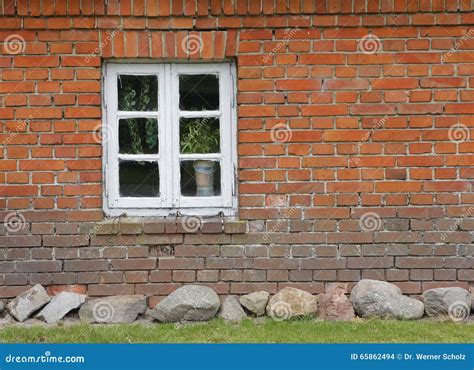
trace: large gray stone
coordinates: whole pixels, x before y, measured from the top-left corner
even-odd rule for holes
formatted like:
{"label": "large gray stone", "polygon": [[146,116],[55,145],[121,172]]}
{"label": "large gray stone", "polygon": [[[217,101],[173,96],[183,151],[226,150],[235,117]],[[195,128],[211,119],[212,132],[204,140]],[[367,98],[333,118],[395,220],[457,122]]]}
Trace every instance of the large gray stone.
{"label": "large gray stone", "polygon": [[209,287],[197,285],[189,285],[180,287],[157,304],[154,309],[148,311],[149,315],[162,322],[175,322],[198,321],[206,321],[215,317],[220,305],[220,301],[218,295]]}
{"label": "large gray stone", "polygon": [[311,294],[305,291],[296,288],[286,287],[281,290],[271,297],[268,303],[266,310],[267,314],[275,320],[285,320],[300,316],[315,315],[317,311],[317,298]]}
{"label": "large gray stone", "polygon": [[8,311],[17,321],[22,322],[26,320],[30,315],[38,310],[48,303],[51,300],[46,291],[41,285],[38,284],[30,289],[22,293],[10,302],[8,303],[7,308]]}
{"label": "large gray stone", "polygon": [[247,316],[244,310],[235,296],[226,296],[223,301],[220,309],[218,315],[220,317],[227,321],[235,322],[239,322],[246,318]]}
{"label": "large gray stone", "polygon": [[471,297],[469,292],[463,288],[455,287],[448,287],[444,288],[436,288],[425,291],[422,295],[425,307],[425,311],[428,316],[435,317],[449,316],[452,320],[457,321],[464,320],[469,316],[471,308]]}
{"label": "large gray stone", "polygon": [[4,310],[4,305],[3,301],[0,300],[0,314],[2,314]]}
{"label": "large gray stone", "polygon": [[382,281],[365,279],[358,282],[351,292],[350,299],[357,314],[364,318],[376,317],[394,319],[418,319],[422,317],[424,312],[424,307],[423,303],[415,299],[404,296],[399,288],[392,284]]}
{"label": "large gray stone", "polygon": [[64,291],[53,297],[51,301],[40,311],[36,318],[43,320],[50,324],[55,323],[62,319],[66,314],[82,305],[86,299],[86,295],[79,294],[71,292]]}
{"label": "large gray stone", "polygon": [[145,313],[147,306],[146,297],[142,295],[119,295],[91,300],[82,305],[79,311],[79,316],[81,321],[89,323],[130,323],[136,320],[137,316]]}
{"label": "large gray stone", "polygon": [[264,291],[255,292],[245,295],[241,296],[239,300],[240,304],[252,313],[257,316],[261,316],[265,315],[265,310],[271,293]]}

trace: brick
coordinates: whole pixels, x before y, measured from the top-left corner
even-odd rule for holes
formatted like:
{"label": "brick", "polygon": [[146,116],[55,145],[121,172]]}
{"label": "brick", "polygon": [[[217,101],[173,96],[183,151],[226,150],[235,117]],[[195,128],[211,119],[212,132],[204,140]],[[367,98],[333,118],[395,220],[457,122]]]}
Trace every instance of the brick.
{"label": "brick", "polygon": [[151,270],[156,268],[156,258],[145,259],[141,258],[137,258],[135,259],[126,259],[112,260],[111,263],[113,269],[124,270]]}
{"label": "brick", "polygon": [[242,271],[240,270],[226,270],[224,271],[220,271],[220,280],[223,281],[242,281]]}
{"label": "brick", "polygon": [[38,248],[41,244],[41,237],[39,236],[23,236],[19,235],[17,236],[0,236],[0,246],[7,246],[12,248],[17,247],[34,247],[38,246]]}
{"label": "brick", "polygon": [[165,226],[164,219],[160,218],[145,218],[143,221],[143,230],[145,233],[154,234],[160,234],[165,232]]}
{"label": "brick", "polygon": [[142,225],[142,220],[139,218],[125,218],[120,220],[120,233],[123,234],[141,234],[143,230]]}
{"label": "brick", "polygon": [[217,270],[199,270],[201,271],[197,271],[197,276],[196,281],[201,282],[217,282],[219,279],[219,271]]}
{"label": "brick", "polygon": [[204,259],[200,258],[165,258],[163,259],[159,259],[158,264],[158,268],[161,269],[200,269],[204,268]]}
{"label": "brick", "polygon": [[181,270],[179,271],[173,271],[172,277],[173,281],[178,282],[194,282],[196,279],[196,273],[195,271]]}
{"label": "brick", "polygon": [[222,246],[221,249],[221,255],[224,257],[243,257],[244,255],[245,249],[244,251],[244,246],[240,246],[236,245],[234,246]]}
{"label": "brick", "polygon": [[62,262],[58,261],[22,261],[16,263],[16,271],[24,273],[30,272],[46,272],[61,271],[62,266]]}
{"label": "brick", "polygon": [[149,280],[151,282],[170,282],[171,280],[171,271],[167,270],[163,270],[159,271],[155,270],[150,273]]}
{"label": "brick", "polygon": [[44,235],[43,238],[43,246],[63,247],[88,246],[88,236],[76,235],[69,236],[63,235],[65,236],[59,235]]}
{"label": "brick", "polygon": [[119,295],[130,295],[135,293],[133,285],[121,284],[93,284],[88,286],[88,294],[91,296]]}
{"label": "brick", "polygon": [[94,260],[90,261],[86,260],[64,260],[64,271],[72,271],[76,272],[89,271],[103,271],[109,269],[109,263],[104,260]]}

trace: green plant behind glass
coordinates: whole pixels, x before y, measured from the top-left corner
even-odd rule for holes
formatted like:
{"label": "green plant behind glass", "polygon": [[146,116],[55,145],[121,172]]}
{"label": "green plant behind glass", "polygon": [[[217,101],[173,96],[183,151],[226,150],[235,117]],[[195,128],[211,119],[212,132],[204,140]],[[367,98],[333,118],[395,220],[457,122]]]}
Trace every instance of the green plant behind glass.
{"label": "green plant behind glass", "polygon": [[192,154],[219,153],[219,127],[214,127],[209,123],[209,119],[204,118],[202,119],[196,119],[193,123],[186,125],[184,134],[181,141],[181,152],[187,154]]}
{"label": "green plant behind glass", "polygon": [[[134,87],[132,84],[127,84],[123,87],[124,91],[123,98],[119,105],[123,111],[146,111],[151,100],[150,93],[150,79],[146,78],[141,79],[136,79],[137,83]],[[127,121],[130,135],[132,139],[131,148],[132,146],[132,152],[128,154],[139,154],[144,153],[137,120],[133,118],[127,119]],[[146,119],[145,130],[146,128],[146,138],[145,140],[151,150],[156,148],[158,143],[158,129],[154,119]],[[137,95],[137,91],[141,92]]]}

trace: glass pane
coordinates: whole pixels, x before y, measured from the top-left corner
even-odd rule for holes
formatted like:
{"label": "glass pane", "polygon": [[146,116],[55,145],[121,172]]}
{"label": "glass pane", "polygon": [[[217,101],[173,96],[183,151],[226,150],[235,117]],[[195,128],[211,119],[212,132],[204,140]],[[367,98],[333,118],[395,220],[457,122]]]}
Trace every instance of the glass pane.
{"label": "glass pane", "polygon": [[140,118],[131,118],[127,119],[119,119],[119,153],[124,154],[158,154],[158,128],[156,119]]}
{"label": "glass pane", "polygon": [[184,196],[200,196],[202,197],[217,196],[221,195],[221,177],[220,164],[218,161],[198,160],[186,160],[181,162],[180,166],[181,168],[181,194]]}
{"label": "glass pane", "polygon": [[158,107],[158,85],[157,76],[145,76],[123,75],[119,75],[117,83],[118,89],[118,110],[123,111],[157,111]]}
{"label": "glass pane", "polygon": [[188,75],[182,74],[179,77],[180,109],[180,110],[185,111],[217,110],[219,109],[219,85],[218,76],[214,75]]}
{"label": "glass pane", "polygon": [[187,154],[194,154],[198,153],[202,154],[213,153],[220,153],[220,143],[219,120],[218,118],[180,118],[180,152]]}
{"label": "glass pane", "polygon": [[133,161],[119,161],[119,174],[120,196],[125,197],[159,197],[159,177],[158,162]]}

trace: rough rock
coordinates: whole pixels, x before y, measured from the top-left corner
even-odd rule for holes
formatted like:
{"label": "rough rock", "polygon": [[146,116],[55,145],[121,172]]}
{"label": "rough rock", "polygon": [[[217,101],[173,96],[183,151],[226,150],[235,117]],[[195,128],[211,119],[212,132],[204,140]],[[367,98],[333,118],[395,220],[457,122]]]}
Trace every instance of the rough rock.
{"label": "rough rock", "polygon": [[69,292],[64,291],[53,297],[51,301],[42,309],[36,317],[41,320],[43,320],[50,324],[55,323],[62,319],[66,314],[82,305],[86,301],[86,296],[80,294]]}
{"label": "rough rock", "polygon": [[436,288],[425,291],[422,295],[425,307],[425,311],[428,316],[434,317],[447,316],[456,321],[463,320],[469,316],[471,308],[471,297],[468,291],[459,287],[448,287],[444,288]]}
{"label": "rough rock", "polygon": [[364,318],[375,317],[397,319],[418,319],[422,317],[424,312],[424,307],[423,303],[415,299],[404,296],[399,288],[392,284],[382,281],[365,279],[358,282],[351,292],[350,299],[357,314]]}
{"label": "rough rock", "polygon": [[317,311],[317,298],[311,294],[305,291],[296,288],[286,287],[281,290],[271,297],[268,303],[266,310],[267,314],[275,320],[285,320],[299,316],[314,315]]}
{"label": "rough rock", "polygon": [[215,317],[220,307],[220,301],[218,295],[209,287],[197,285],[187,285],[179,288],[159,302],[154,309],[148,311],[149,315],[162,322],[206,321]]}
{"label": "rough rock", "polygon": [[239,300],[240,304],[248,310],[257,316],[261,316],[265,315],[265,311],[270,295],[270,293],[263,291],[256,292],[241,296]]}
{"label": "rough rock", "polygon": [[351,302],[346,296],[347,288],[347,284],[337,283],[328,285],[325,293],[318,295],[318,316],[323,319],[330,320],[341,320],[345,321],[355,319],[355,313]]}
{"label": "rough rock", "polygon": [[24,325],[19,323],[12,317],[12,316],[7,313],[5,313],[1,319],[0,317],[0,328],[13,325]]}
{"label": "rough rock", "polygon": [[239,322],[246,318],[247,316],[238,299],[234,296],[227,296],[223,301],[220,309],[218,315],[220,317],[227,321],[235,322]]}
{"label": "rough rock", "polygon": [[2,314],[4,310],[4,305],[3,301],[0,300],[0,314]]}
{"label": "rough rock", "polygon": [[26,320],[30,315],[41,308],[49,302],[50,298],[45,289],[40,285],[38,284],[30,289],[22,293],[10,302],[8,303],[7,308],[9,312],[17,321],[22,322]]}
{"label": "rough rock", "polygon": [[130,323],[136,320],[139,315],[145,313],[147,305],[146,302],[146,297],[142,295],[119,295],[91,300],[82,305],[79,311],[79,316],[81,321],[89,323]]}

